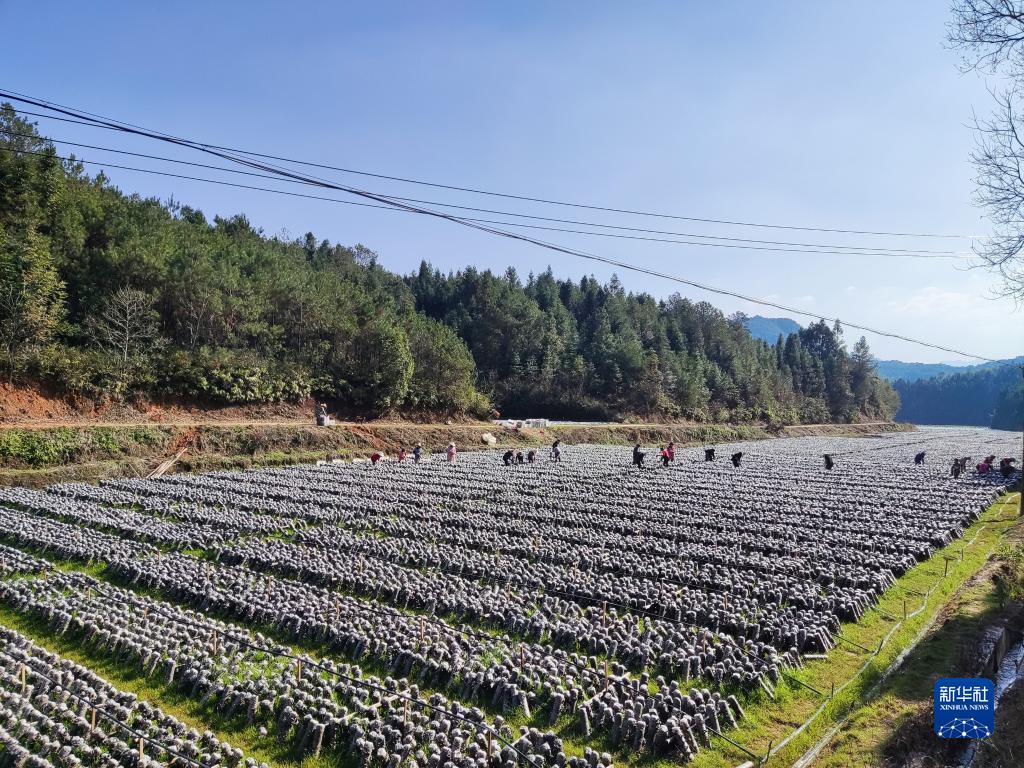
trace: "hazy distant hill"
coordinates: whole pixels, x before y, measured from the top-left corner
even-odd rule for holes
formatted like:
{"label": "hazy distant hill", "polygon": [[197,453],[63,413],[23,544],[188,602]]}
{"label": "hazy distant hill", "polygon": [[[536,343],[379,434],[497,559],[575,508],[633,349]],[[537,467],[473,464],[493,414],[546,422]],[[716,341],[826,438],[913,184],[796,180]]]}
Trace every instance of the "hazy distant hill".
{"label": "hazy distant hill", "polygon": [[1005,429],[1020,429],[1024,416],[1022,405],[1024,398],[1024,388],[1019,366],[1010,364],[988,364],[970,368],[957,373],[915,380],[897,380],[894,385],[902,400],[897,416],[899,420],[925,424],[950,424],[988,426]]}
{"label": "hazy distant hill", "polygon": [[934,378],[938,376],[969,373],[1000,367],[1004,365],[1020,364],[1024,363],[1024,356],[992,363],[983,363],[975,365],[958,366],[942,363],[925,363],[905,362],[897,360],[877,360],[878,375],[891,381],[902,380],[908,382],[915,382],[920,380]]}
{"label": "hazy distant hill", "polygon": [[961,372],[968,370],[968,366],[958,366],[942,363],[928,363],[906,362],[898,360],[877,360],[877,371],[880,376],[891,381],[902,380],[909,382],[932,378],[936,376]]}
{"label": "hazy distant hill", "polygon": [[745,319],[745,326],[750,334],[755,338],[774,344],[781,334],[784,337],[801,330],[801,326],[790,318],[768,318],[760,316],[752,316]]}

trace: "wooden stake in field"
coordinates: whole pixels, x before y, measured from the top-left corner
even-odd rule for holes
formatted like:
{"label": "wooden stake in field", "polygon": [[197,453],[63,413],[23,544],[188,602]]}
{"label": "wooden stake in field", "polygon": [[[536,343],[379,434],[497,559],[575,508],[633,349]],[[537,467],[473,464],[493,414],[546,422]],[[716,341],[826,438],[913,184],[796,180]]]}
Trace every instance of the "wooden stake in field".
{"label": "wooden stake in field", "polygon": [[295,674],[297,684],[301,684],[302,674],[302,664],[300,659],[296,659]]}
{"label": "wooden stake in field", "polygon": [[604,689],[606,693],[609,686],[609,663],[606,657],[604,664]]}
{"label": "wooden stake in field", "polygon": [[519,647],[520,653],[520,673],[523,674],[525,665],[525,653],[524,648],[521,643]]}
{"label": "wooden stake in field", "polygon": [[93,733],[96,729],[97,717],[97,712],[94,706],[91,711],[91,730]]}
{"label": "wooden stake in field", "polygon": [[321,750],[324,736],[324,729],[322,728],[318,730],[318,734],[317,739],[314,750],[314,758],[318,758]]}
{"label": "wooden stake in field", "polygon": [[425,621],[423,617],[420,617],[419,626],[419,639],[421,646],[424,642],[425,636]]}
{"label": "wooden stake in field", "polygon": [[27,687],[27,667],[23,664],[20,671],[21,677],[21,694],[23,697],[26,693]]}
{"label": "wooden stake in field", "polygon": [[138,754],[141,761],[144,757],[144,741],[143,737],[139,737],[138,742]]}

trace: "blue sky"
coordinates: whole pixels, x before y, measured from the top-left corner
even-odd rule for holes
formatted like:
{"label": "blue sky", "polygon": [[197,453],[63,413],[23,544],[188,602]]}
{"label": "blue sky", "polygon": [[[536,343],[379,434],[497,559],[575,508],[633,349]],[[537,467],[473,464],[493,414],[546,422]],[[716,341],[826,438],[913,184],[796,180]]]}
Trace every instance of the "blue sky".
{"label": "blue sky", "polygon": [[[739,4],[568,2],[464,3],[28,3],[0,0],[1,86],[190,138],[358,169],[541,197],[700,217],[869,230],[986,234],[989,226],[972,203],[971,116],[990,111],[989,81],[957,71],[958,55],[942,47],[949,10],[944,2]],[[737,251],[542,232],[542,238],[726,288],[995,357],[1019,355],[1024,347],[1024,319],[1009,300],[990,299],[996,278],[957,261]],[[413,216],[110,170],[107,174],[124,190],[184,201],[211,215],[243,212],[264,231],[366,244],[390,269],[408,273],[424,258],[447,272],[469,264],[525,274],[552,266],[557,276],[610,276],[614,269]],[[700,234],[869,246],[964,249],[969,242],[832,235],[617,216],[449,192],[331,173],[331,178],[386,193],[544,215]],[[728,312],[781,313],[618,269],[626,288],[709,300]],[[43,122],[42,131],[60,139],[166,154],[171,150],[88,128]],[[877,355],[912,360],[955,360],[953,355],[868,336]],[[156,167],[91,150],[70,150],[85,158]]]}

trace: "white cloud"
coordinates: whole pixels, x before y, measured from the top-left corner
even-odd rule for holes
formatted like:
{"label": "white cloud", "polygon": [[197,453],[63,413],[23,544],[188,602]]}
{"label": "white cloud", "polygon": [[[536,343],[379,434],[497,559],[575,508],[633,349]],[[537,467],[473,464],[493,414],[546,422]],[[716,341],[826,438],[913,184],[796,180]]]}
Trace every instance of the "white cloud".
{"label": "white cloud", "polygon": [[971,312],[982,310],[988,302],[977,294],[940,288],[933,286],[927,286],[912,293],[903,300],[896,300],[888,302],[888,306],[897,313],[922,316],[929,316],[952,311],[962,312],[967,311]]}

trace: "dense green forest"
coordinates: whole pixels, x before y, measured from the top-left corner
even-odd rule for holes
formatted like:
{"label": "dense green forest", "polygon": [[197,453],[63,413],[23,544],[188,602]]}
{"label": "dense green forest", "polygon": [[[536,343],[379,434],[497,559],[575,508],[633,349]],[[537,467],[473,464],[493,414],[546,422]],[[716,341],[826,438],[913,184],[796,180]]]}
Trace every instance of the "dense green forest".
{"label": "dense green forest", "polygon": [[902,399],[897,418],[914,423],[988,426],[1001,429],[1019,430],[1024,422],[1024,388],[1020,367],[1015,365],[991,368],[980,368],[962,373],[942,375],[934,378],[911,381],[899,380],[893,384]]}
{"label": "dense green forest", "polygon": [[79,164],[58,160],[52,146],[6,105],[0,112],[0,366],[10,380],[43,383],[73,395],[97,398],[178,398],[207,404],[240,404],[323,398],[345,413],[423,412],[485,414],[495,405],[506,415],[619,418],[632,416],[783,423],[891,419],[899,403],[893,388],[876,375],[870,350],[862,338],[848,353],[839,328],[819,322],[772,344],[751,338],[740,315],[728,318],[710,304],[673,296],[665,301],[625,291],[618,281],[559,280],[550,272],[524,277],[469,269],[446,275],[426,264],[405,278],[383,269],[371,250],[319,241],[311,233],[294,242],[267,236],[241,215],[210,220],[192,207],[121,193],[102,174],[90,178]]}

